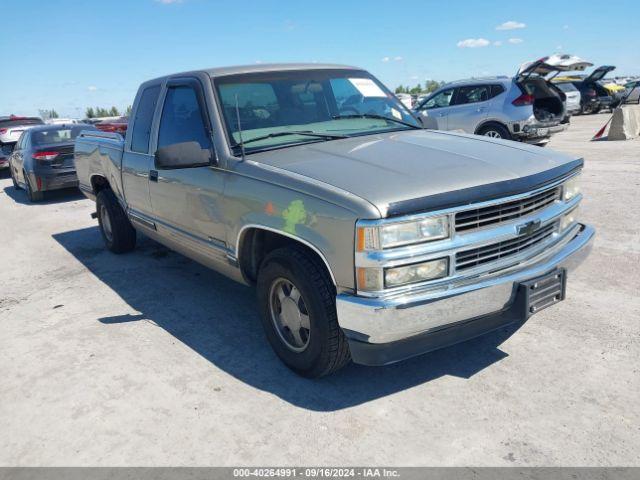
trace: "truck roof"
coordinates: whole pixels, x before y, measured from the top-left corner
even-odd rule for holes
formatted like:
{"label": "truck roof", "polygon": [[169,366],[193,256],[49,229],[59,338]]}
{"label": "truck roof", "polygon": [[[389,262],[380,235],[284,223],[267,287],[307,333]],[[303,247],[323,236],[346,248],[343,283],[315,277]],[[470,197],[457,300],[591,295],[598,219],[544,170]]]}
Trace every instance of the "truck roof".
{"label": "truck roof", "polygon": [[250,73],[257,73],[275,71],[315,70],[318,69],[335,69],[362,70],[362,68],[352,66],[336,64],[306,63],[274,63],[270,64],[257,64],[222,67],[217,67],[205,69],[200,69],[184,72],[175,73],[150,80],[150,82],[155,82],[166,78],[204,72],[212,78],[230,75]]}

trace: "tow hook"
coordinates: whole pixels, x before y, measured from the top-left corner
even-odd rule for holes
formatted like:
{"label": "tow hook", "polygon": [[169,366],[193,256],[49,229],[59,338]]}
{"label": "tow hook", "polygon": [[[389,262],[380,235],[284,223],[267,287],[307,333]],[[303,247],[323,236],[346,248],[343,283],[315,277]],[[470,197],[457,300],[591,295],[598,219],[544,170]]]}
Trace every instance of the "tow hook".
{"label": "tow hook", "polygon": [[92,219],[97,219],[98,216],[97,211],[96,212],[92,212],[90,215]]}

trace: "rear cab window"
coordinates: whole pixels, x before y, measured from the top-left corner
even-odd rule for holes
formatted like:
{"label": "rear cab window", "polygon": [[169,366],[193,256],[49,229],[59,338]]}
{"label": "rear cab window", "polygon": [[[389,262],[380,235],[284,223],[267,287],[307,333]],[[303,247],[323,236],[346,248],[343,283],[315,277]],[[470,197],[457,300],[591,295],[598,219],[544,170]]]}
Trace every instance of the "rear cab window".
{"label": "rear cab window", "polygon": [[143,92],[136,110],[136,114],[133,123],[133,127],[131,145],[131,151],[139,153],[148,153],[150,136],[151,132],[151,127],[161,87],[159,85],[146,88]]}

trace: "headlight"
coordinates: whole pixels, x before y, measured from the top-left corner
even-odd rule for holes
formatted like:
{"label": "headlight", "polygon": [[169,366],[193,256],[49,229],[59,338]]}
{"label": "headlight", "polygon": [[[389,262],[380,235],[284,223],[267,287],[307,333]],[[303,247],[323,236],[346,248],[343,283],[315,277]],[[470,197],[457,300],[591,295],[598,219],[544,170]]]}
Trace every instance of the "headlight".
{"label": "headlight", "polygon": [[405,266],[385,269],[384,276],[385,287],[389,288],[407,284],[414,283],[441,278],[447,275],[448,271],[448,258],[444,258],[436,260]]}
{"label": "headlight", "polygon": [[448,275],[448,257],[409,265],[389,268],[358,268],[358,289],[362,291],[380,291],[386,288],[390,288],[442,278]]}
{"label": "headlight", "polygon": [[378,226],[364,227],[358,227],[357,236],[357,245],[358,251],[376,250],[444,239],[449,237],[449,221],[448,216],[441,216],[437,217],[430,217],[418,220],[406,222],[390,223]]}
{"label": "headlight", "polygon": [[566,181],[563,185],[563,193],[562,193],[564,201],[568,201],[577,196],[580,192],[579,182],[580,180],[580,174],[578,174]]}
{"label": "headlight", "polygon": [[578,207],[576,207],[568,213],[564,215],[561,219],[560,226],[560,230],[561,232],[565,230],[570,227],[577,221]]}

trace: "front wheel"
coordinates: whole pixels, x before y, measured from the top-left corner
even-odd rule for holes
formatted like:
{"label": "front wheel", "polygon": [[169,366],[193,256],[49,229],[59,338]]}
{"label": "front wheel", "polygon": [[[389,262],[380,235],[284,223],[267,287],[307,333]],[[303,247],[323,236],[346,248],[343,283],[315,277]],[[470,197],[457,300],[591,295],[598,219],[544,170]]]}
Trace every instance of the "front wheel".
{"label": "front wheel", "polygon": [[102,235],[106,246],[109,250],[115,253],[122,253],[130,251],[135,248],[136,240],[136,232],[114,194],[110,189],[103,189],[97,194],[96,204],[100,229]]}
{"label": "front wheel", "polygon": [[271,252],[262,263],[258,274],[257,289],[258,300],[263,324],[267,338],[278,357],[291,369],[302,376],[314,378],[330,374],[345,365],[350,359],[347,339],[338,324],[335,301],[335,289],[324,267],[317,258],[302,248],[286,247]]}
{"label": "front wheel", "polygon": [[478,132],[479,135],[487,136],[492,138],[511,139],[509,132],[504,126],[496,124],[492,124],[482,127]]}

